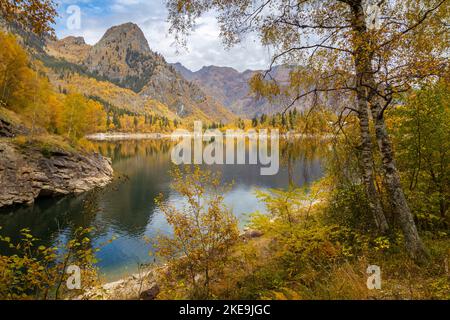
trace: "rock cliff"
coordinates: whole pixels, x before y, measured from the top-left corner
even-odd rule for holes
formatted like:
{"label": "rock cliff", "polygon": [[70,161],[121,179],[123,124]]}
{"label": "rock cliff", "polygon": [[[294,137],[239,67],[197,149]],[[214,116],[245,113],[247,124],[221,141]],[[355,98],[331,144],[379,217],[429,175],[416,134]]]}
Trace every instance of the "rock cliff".
{"label": "rock cliff", "polygon": [[4,139],[0,143],[0,208],[16,204],[32,204],[38,197],[67,195],[81,193],[95,188],[104,186],[112,180],[113,172],[110,160],[97,154],[86,154],[62,151],[54,151],[50,154],[43,155],[41,151],[32,147],[22,148]]}

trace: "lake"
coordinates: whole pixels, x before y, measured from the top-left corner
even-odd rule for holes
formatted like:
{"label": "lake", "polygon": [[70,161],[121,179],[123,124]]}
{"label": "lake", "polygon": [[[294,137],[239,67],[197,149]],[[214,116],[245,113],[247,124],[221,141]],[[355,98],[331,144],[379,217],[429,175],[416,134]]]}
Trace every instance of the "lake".
{"label": "lake", "polygon": [[[51,245],[68,238],[76,227],[95,227],[90,236],[95,246],[100,246],[101,250],[97,253],[99,270],[106,281],[112,281],[136,272],[139,264],[151,262],[153,258],[148,254],[152,249],[144,238],[153,238],[158,232],[171,232],[163,215],[155,205],[154,200],[161,192],[164,196],[164,200],[176,204],[182,203],[182,198],[170,189],[171,179],[170,172],[172,165],[170,155],[174,143],[168,140],[138,140],[134,141],[94,142],[94,148],[100,153],[111,158],[117,178],[110,186],[77,196],[38,199],[34,205],[4,209],[0,216],[1,234],[18,241],[21,229],[27,228],[46,245]],[[224,196],[227,206],[232,209],[239,219],[241,227],[245,226],[249,214],[256,211],[265,212],[265,206],[259,202],[255,195],[255,190],[266,190],[272,188],[287,188],[290,182],[300,187],[320,179],[323,175],[323,156],[326,143],[296,140],[290,143],[282,141],[280,151],[280,172],[273,176],[260,176],[260,165],[221,165],[207,166],[208,169],[221,172],[224,182],[234,182],[232,190]],[[117,238],[112,243],[102,246],[112,237]]]}

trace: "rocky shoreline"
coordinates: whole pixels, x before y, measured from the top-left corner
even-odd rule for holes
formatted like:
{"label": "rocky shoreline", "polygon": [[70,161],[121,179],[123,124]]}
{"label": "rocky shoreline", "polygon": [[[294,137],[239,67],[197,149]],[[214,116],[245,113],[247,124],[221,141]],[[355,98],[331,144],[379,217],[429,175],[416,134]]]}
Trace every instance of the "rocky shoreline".
{"label": "rocky shoreline", "polygon": [[63,150],[57,150],[45,155],[37,148],[29,147],[25,148],[20,147],[9,141],[0,141],[0,208],[21,204],[31,204],[39,197],[59,196],[82,193],[97,187],[102,187],[110,183],[113,178],[113,171],[110,160],[98,154],[92,154],[77,152],[71,152]]}

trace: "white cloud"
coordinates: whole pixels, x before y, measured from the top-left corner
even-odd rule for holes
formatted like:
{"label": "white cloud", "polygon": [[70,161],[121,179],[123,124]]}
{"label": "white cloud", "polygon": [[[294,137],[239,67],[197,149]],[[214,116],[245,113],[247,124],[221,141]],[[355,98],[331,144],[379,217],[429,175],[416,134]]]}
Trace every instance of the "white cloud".
{"label": "white cloud", "polygon": [[63,0],[60,11],[64,11],[68,4],[78,4],[82,9],[82,28],[78,30],[66,30],[65,23],[66,18],[63,14],[56,27],[57,33],[60,38],[70,35],[83,36],[87,43],[95,44],[109,27],[128,22],[134,22],[141,27],[149,42],[151,49],[160,53],[171,63],[180,62],[192,70],[197,70],[204,66],[212,65],[233,67],[241,71],[248,69],[267,69],[270,59],[270,55],[254,36],[251,36],[242,43],[228,50],[225,49],[219,36],[219,28],[214,16],[210,14],[200,18],[197,29],[188,39],[188,50],[182,50],[177,55],[177,48],[173,45],[174,37],[168,33],[167,13],[164,0],[154,0],[150,1],[138,0],[117,0],[111,1],[89,0],[76,1],[72,0]]}

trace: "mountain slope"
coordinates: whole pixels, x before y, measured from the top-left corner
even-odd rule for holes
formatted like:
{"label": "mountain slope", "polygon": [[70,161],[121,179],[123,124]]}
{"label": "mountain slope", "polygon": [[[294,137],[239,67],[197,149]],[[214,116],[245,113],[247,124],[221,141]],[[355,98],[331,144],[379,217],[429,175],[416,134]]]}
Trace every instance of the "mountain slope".
{"label": "mountain slope", "polygon": [[[53,57],[63,59],[75,64],[84,70],[87,76],[91,76],[101,81],[108,81],[120,87],[131,90],[139,96],[137,104],[142,104],[140,100],[152,99],[167,105],[171,113],[183,118],[207,121],[220,121],[227,122],[235,118],[234,114],[213,98],[204,93],[199,86],[190,82],[177,73],[173,67],[167,63],[161,55],[152,51],[141,29],[133,23],[128,23],[113,27],[107,30],[105,34],[98,43],[88,49],[81,38],[67,38],[57,41],[47,42],[47,53]],[[78,52],[78,59],[70,55],[71,52]]]}

